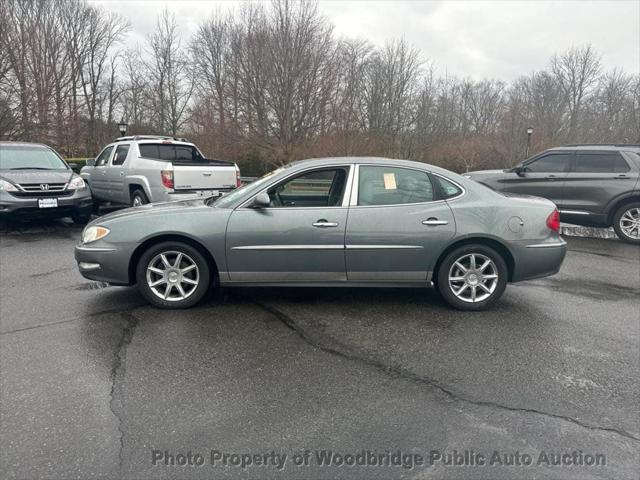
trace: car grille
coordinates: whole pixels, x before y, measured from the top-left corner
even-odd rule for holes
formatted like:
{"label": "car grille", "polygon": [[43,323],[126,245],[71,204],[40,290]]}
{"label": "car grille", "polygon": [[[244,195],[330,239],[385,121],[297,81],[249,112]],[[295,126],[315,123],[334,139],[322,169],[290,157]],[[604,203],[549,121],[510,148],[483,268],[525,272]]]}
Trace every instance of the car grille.
{"label": "car grille", "polygon": [[17,192],[10,192],[14,195],[20,197],[40,197],[63,196],[70,195],[72,191],[65,190],[67,183],[26,183],[16,185],[22,190]]}

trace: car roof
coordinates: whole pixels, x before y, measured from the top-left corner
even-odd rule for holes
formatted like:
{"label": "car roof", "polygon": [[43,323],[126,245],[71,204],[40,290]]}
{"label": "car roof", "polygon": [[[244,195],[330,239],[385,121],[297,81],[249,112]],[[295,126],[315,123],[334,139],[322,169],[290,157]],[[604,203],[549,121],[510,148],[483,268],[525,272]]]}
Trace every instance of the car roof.
{"label": "car roof", "polygon": [[570,145],[555,147],[548,149],[550,151],[566,150],[579,151],[589,150],[590,151],[627,151],[640,152],[640,145],[632,144],[624,145],[626,144],[582,144],[580,145]]}
{"label": "car roof", "polygon": [[433,165],[422,162],[400,159],[380,157],[360,156],[346,156],[342,157],[331,157],[315,158],[296,161],[287,165],[295,169],[313,166],[334,165],[344,163],[356,164],[391,165],[402,167],[416,168],[421,169],[426,169],[437,173],[450,175],[455,173]]}

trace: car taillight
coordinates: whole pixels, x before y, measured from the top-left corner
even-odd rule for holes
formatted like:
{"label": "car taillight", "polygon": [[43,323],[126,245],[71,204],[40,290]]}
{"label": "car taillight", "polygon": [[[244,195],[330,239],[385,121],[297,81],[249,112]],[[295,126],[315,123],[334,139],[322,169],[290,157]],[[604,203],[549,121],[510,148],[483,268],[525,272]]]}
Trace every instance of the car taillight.
{"label": "car taillight", "polygon": [[554,208],[554,211],[547,217],[546,222],[547,227],[552,230],[558,232],[560,229],[560,215],[558,210]]}
{"label": "car taillight", "polygon": [[167,188],[173,189],[174,188],[174,184],[173,171],[171,170],[162,170],[161,173],[162,184]]}
{"label": "car taillight", "polygon": [[236,168],[236,187],[240,187],[241,185],[241,177],[239,169]]}

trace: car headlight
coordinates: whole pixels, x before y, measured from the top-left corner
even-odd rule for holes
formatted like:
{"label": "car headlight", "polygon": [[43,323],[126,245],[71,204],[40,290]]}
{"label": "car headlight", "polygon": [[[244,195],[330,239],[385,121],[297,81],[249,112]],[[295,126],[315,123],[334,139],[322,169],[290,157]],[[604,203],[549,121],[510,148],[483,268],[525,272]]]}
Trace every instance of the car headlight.
{"label": "car headlight", "polygon": [[83,231],[82,238],[82,242],[85,244],[93,242],[103,238],[109,234],[110,230],[105,227],[99,226],[90,226]]}
{"label": "car headlight", "polygon": [[84,181],[81,177],[77,176],[74,176],[68,185],[68,189],[69,189],[73,190],[86,188],[86,185]]}
{"label": "car headlight", "polygon": [[11,183],[5,180],[0,179],[0,191],[10,191],[8,192],[14,191],[18,191],[17,187]]}

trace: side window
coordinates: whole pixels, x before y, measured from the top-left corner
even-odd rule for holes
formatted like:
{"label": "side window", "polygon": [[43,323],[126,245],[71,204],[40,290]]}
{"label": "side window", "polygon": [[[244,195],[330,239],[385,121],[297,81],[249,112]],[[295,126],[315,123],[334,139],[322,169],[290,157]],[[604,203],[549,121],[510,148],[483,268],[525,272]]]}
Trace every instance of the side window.
{"label": "side window", "polygon": [[110,157],[111,153],[113,149],[113,146],[108,146],[102,151],[96,159],[95,166],[101,166],[105,165],[108,161]]}
{"label": "side window", "polygon": [[436,175],[432,175],[432,177],[437,183],[440,189],[440,198],[447,199],[455,197],[461,194],[462,192],[461,188],[460,188],[452,182],[442,177]]}
{"label": "side window", "polygon": [[112,161],[112,165],[114,166],[118,166],[123,164],[126,160],[129,149],[129,145],[118,145],[116,149],[114,157]]}
{"label": "side window", "polygon": [[601,153],[576,153],[575,173],[619,173],[628,172],[630,169],[623,157],[619,153],[611,152],[605,152]]}
{"label": "side window", "polygon": [[568,171],[572,154],[564,153],[553,153],[544,156],[526,165],[525,168],[527,172],[538,173],[559,173]]}
{"label": "side window", "polygon": [[341,205],[347,176],[347,168],[336,168],[311,171],[284,182],[270,189],[268,193],[270,197],[272,207],[332,207]]}
{"label": "side window", "polygon": [[358,197],[358,205],[362,206],[383,205],[392,205],[427,202],[434,200],[433,188],[427,173],[423,171],[395,167],[377,166],[361,166],[359,172]]}

